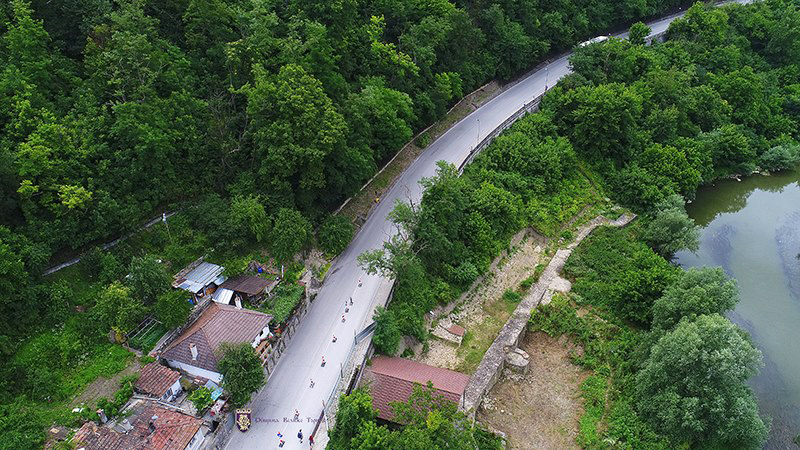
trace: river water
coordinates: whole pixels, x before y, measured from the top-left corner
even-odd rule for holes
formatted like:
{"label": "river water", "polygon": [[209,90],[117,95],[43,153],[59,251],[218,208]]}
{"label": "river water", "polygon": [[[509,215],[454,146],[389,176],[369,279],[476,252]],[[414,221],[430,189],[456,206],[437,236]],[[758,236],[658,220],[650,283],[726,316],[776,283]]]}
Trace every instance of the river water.
{"label": "river water", "polygon": [[687,206],[688,213],[702,229],[700,250],[696,253],[682,252],[676,255],[677,262],[685,268],[701,266],[721,266],[731,276],[737,279],[741,294],[741,301],[729,316],[731,320],[750,333],[756,346],[763,352],[765,366],[751,382],[762,413],[772,418],[772,432],[765,449],[797,449],[792,441],[800,432],[800,171],[789,171],[767,176],[755,175],[738,180],[726,180],[700,190],[695,201]]}

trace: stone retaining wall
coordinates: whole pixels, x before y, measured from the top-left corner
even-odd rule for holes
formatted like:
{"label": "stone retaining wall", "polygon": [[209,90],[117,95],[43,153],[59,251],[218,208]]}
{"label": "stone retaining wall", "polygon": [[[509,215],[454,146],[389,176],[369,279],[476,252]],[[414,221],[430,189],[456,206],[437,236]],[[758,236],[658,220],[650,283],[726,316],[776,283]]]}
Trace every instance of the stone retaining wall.
{"label": "stone retaining wall", "polygon": [[471,377],[464,394],[464,400],[461,405],[461,409],[473,419],[483,397],[494,385],[498,380],[503,370],[505,356],[507,352],[517,347],[524,337],[525,330],[533,308],[538,306],[547,292],[550,285],[559,275],[563,268],[573,249],[598,226],[605,225],[620,227],[629,224],[636,216],[625,214],[613,222],[600,215],[582,227],[577,233],[575,240],[565,248],[558,250],[536,283],[526,297],[521,301],[484,356],[476,371]]}

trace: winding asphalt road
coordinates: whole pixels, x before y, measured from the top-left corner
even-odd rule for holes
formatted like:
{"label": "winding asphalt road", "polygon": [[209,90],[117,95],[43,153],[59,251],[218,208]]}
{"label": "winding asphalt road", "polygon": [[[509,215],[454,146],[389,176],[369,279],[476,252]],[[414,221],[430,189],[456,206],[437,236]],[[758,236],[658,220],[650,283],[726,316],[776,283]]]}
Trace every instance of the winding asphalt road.
{"label": "winding asphalt road", "polygon": [[[525,105],[544,92],[547,83],[550,87],[570,72],[567,54],[527,75],[456,124],[426,149],[407,169],[373,209],[369,217],[347,249],[340,255],[306,317],[302,321],[296,334],[278,363],[266,387],[255,395],[250,405],[253,423],[249,431],[243,433],[234,428],[226,449],[276,449],[279,443],[278,432],[286,442],[284,449],[308,449],[308,438],[327,398],[336,383],[340,365],[345,360],[353,342],[353,336],[371,321],[369,315],[381,282],[381,277],[367,275],[359,268],[356,257],[365,251],[380,247],[385,240],[395,232],[387,216],[397,200],[420,202],[422,191],[419,180],[435,175],[437,161],[443,160],[459,166],[479,141]],[[663,33],[677,16],[671,16],[649,24],[655,34]],[[346,302],[352,295],[355,304],[342,322]],[[300,413],[299,422],[286,422],[293,420],[295,409]],[[298,441],[297,434],[302,428],[303,444]],[[320,367],[323,355],[327,362],[326,367]],[[337,335],[337,343],[332,342],[332,335]],[[620,38],[628,33],[619,33]],[[359,278],[364,283],[359,287]]]}

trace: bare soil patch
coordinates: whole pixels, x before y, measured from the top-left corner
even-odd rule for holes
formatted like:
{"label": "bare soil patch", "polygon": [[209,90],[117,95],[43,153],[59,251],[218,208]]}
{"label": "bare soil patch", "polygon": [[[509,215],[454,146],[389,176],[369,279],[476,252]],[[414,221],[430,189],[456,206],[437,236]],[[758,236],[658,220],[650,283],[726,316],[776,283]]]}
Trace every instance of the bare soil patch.
{"label": "bare soil patch", "polygon": [[123,378],[137,372],[142,366],[138,358],[132,358],[127,367],[110,378],[103,377],[99,377],[92,382],[74,399],[70,403],[70,408],[83,405],[93,406],[102,397],[112,399],[117,390],[121,387],[120,385]]}
{"label": "bare soil patch", "polygon": [[573,364],[569,358],[569,352],[574,346],[567,337],[553,338],[541,332],[526,334],[522,348],[531,356],[528,375],[509,375],[508,370],[486,397],[477,414],[478,421],[507,435],[509,447],[515,449],[559,449],[578,448],[574,438],[578,435],[579,419],[583,412],[582,401],[580,397],[580,385],[590,373]]}

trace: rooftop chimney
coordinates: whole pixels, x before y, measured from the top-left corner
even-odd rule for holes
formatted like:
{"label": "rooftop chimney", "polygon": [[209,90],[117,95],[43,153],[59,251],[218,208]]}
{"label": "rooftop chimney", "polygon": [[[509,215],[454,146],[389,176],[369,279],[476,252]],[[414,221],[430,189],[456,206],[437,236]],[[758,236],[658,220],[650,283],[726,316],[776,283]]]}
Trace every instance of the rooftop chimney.
{"label": "rooftop chimney", "polygon": [[192,344],[189,345],[193,361],[196,361],[198,356],[198,351],[196,345],[192,343]]}
{"label": "rooftop chimney", "polygon": [[158,416],[157,415],[153,415],[151,418],[150,422],[148,424],[149,431],[152,433],[155,432],[156,428],[155,426],[155,422],[158,418]]}

